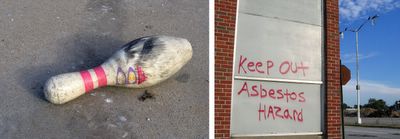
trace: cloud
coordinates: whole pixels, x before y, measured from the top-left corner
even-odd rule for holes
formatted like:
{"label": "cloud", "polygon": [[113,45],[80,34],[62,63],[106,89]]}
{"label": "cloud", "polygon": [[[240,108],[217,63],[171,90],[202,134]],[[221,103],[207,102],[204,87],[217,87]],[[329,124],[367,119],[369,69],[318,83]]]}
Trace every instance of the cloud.
{"label": "cloud", "polygon": [[[373,81],[369,81],[361,80],[360,83],[360,88],[361,104],[367,104],[369,99],[372,98],[378,99],[382,99],[387,102],[385,103],[389,106],[394,104],[400,97],[400,88],[387,85],[383,83]],[[355,77],[351,77],[353,78],[347,85],[343,86],[343,95],[344,102],[350,106],[352,106],[356,104],[356,93],[355,85],[356,87]]]}
{"label": "cloud", "polygon": [[[378,94],[385,95],[400,95],[400,88],[396,87],[391,87],[382,83],[371,81],[367,81],[363,80],[359,82],[361,91],[364,94],[373,94],[380,95]],[[355,88],[356,84],[355,79],[351,81],[346,85],[344,86],[343,87],[344,92],[355,92]],[[355,78],[354,76],[353,78]]]}
{"label": "cloud", "polygon": [[[356,54],[354,53],[348,53],[346,54],[342,54],[341,57],[342,63],[346,63],[344,64],[351,63],[355,63],[356,61]],[[366,54],[360,54],[359,52],[359,59],[360,61],[366,59],[374,57],[378,55],[378,53],[374,52]]]}
{"label": "cloud", "polygon": [[361,17],[365,17],[368,12],[379,13],[389,12],[390,11],[395,9],[400,8],[400,1],[396,0],[339,0],[339,12],[342,19],[350,21],[355,20]]}

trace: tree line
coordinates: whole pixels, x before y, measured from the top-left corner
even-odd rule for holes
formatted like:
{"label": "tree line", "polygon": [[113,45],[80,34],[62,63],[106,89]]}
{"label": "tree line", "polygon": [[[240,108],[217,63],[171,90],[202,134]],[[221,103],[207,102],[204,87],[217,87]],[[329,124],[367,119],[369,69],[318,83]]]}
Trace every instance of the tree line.
{"label": "tree line", "polygon": [[[380,99],[370,98],[368,101],[368,103],[360,106],[360,113],[362,117],[400,117],[400,110],[398,106],[396,108],[396,106],[399,101],[397,101],[392,105],[388,106],[384,100]],[[355,105],[352,107],[349,106],[345,103],[343,103],[342,106],[342,110],[344,110],[344,115],[350,117],[357,116],[357,111],[353,109],[349,109],[349,108],[353,108],[357,109],[357,105]]]}

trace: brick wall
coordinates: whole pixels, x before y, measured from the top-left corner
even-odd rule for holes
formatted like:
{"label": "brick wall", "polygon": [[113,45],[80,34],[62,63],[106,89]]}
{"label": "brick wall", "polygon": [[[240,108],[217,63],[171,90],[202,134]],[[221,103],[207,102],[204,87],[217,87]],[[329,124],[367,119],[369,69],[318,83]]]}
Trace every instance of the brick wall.
{"label": "brick wall", "polygon": [[234,41],[235,30],[236,12],[236,0],[216,0],[215,3],[215,68],[215,138],[230,138],[230,122],[231,100],[232,74],[233,65]]}
{"label": "brick wall", "polygon": [[[215,3],[215,77],[215,138],[230,138],[230,122],[231,100],[232,75],[233,57],[234,41],[236,12],[236,0],[216,0]],[[325,44],[326,64],[326,119],[324,120],[326,127],[326,135],[329,139],[334,138],[341,138],[340,99],[340,56],[339,41],[338,22],[339,18],[338,5],[338,0],[326,0],[326,24],[325,33],[326,40]]]}
{"label": "brick wall", "polygon": [[326,52],[326,91],[326,117],[325,121],[327,137],[331,139],[341,138],[341,97],[340,92],[341,94],[340,86],[341,88],[340,81],[340,61],[339,28],[339,21],[338,0],[326,0],[325,27],[325,34],[326,40],[325,38],[326,43],[325,48],[326,46],[325,54]]}

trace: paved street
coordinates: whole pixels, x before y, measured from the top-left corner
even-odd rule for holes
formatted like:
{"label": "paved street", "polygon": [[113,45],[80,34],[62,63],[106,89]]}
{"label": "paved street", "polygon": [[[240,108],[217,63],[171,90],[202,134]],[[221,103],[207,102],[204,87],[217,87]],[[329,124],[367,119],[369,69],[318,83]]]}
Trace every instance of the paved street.
{"label": "paved street", "polygon": [[[208,1],[192,0],[146,0],[142,1],[132,0],[42,0],[38,1],[18,0],[0,0],[0,131],[0,138],[167,138],[208,138],[208,132]],[[155,34],[175,36],[187,38],[193,46],[193,59],[180,71],[168,80],[150,88],[142,89],[133,89],[110,87],[101,88],[63,105],[54,105],[44,99],[43,85],[48,78],[58,74],[92,68],[100,64],[115,52],[122,45],[133,39]],[[153,99],[142,100],[138,99],[146,90],[153,95]]]}
{"label": "paved street", "polygon": [[400,137],[400,129],[381,128],[360,127],[351,126],[345,126],[345,138],[348,139],[399,139]]}

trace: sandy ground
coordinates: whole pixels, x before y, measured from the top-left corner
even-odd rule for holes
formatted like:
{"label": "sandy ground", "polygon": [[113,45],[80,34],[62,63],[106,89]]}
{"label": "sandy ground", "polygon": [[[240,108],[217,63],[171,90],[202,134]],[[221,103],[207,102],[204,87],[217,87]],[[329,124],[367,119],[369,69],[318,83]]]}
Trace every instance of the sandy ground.
{"label": "sandy ground", "polygon": [[[66,0],[40,0],[35,1],[21,0],[0,0],[0,7],[0,124],[0,138],[208,138],[208,1],[202,0]],[[180,71],[170,79],[158,85],[144,89],[131,89],[111,87],[97,89],[64,105],[54,105],[45,100],[42,87],[45,81],[52,76],[62,73],[76,71],[94,67],[100,64],[115,52],[120,46],[135,38],[156,34],[168,35],[187,38],[192,44],[194,53],[192,60]],[[145,90],[154,95],[152,99],[138,100]]]}

